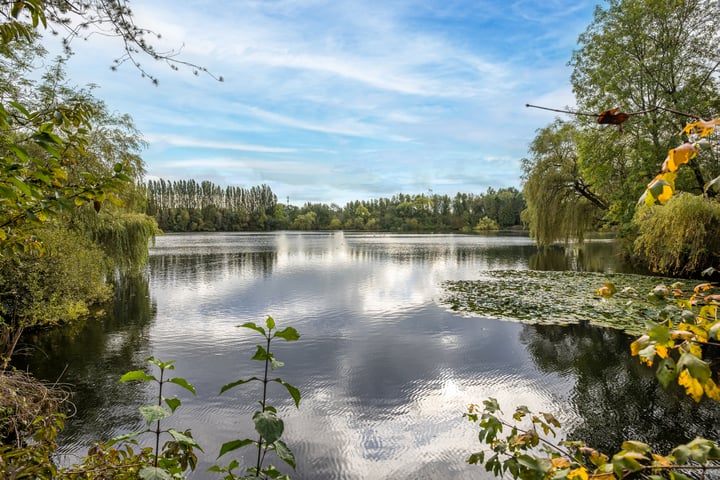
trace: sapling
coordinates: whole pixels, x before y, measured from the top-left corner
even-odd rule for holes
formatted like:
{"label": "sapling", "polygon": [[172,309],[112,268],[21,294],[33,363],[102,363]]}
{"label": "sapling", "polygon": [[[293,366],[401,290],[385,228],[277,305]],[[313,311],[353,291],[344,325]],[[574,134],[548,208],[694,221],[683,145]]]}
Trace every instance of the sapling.
{"label": "sapling", "polygon": [[240,465],[235,459],[228,466],[214,466],[209,470],[225,473],[225,479],[229,480],[253,478],[289,479],[288,475],[284,475],[271,464],[265,465],[266,454],[270,451],[274,451],[279,458],[294,469],[295,465],[295,459],[290,449],[281,439],[284,428],[284,423],[277,413],[277,409],[267,403],[268,391],[268,385],[272,382],[277,383],[285,387],[293,399],[295,406],[299,407],[301,395],[298,389],[280,378],[269,378],[270,371],[283,366],[283,363],[277,360],[271,350],[271,343],[273,339],[278,338],[289,342],[298,340],[300,336],[294,328],[288,327],[277,331],[274,319],[269,316],[266,320],[266,329],[253,323],[246,323],[239,326],[259,332],[265,339],[264,344],[258,344],[257,349],[252,359],[264,363],[264,375],[260,377],[252,377],[235,381],[225,385],[220,389],[220,394],[237,386],[251,382],[258,382],[262,384],[262,396],[259,402],[261,408],[253,416],[255,429],[259,436],[256,440],[247,438],[234,440],[224,443],[221,448],[218,458],[231,451],[250,445],[255,445],[257,452],[255,465],[245,470],[250,476],[237,476],[232,471]]}

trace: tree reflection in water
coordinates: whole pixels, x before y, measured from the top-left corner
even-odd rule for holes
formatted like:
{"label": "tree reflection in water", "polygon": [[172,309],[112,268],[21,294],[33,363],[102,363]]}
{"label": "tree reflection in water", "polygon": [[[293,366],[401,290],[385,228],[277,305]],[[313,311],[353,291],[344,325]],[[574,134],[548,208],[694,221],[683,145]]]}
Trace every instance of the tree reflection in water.
{"label": "tree reflection in water", "polygon": [[643,441],[666,452],[675,445],[688,442],[696,437],[717,438],[720,434],[720,406],[717,402],[703,401],[697,404],[675,384],[665,390],[654,377],[654,371],[630,356],[630,344],[633,338],[619,331],[580,324],[563,327],[531,325],[524,326],[520,339],[543,372],[574,376],[576,381],[568,402],[578,420],[564,427],[568,438],[585,441],[588,445],[608,453],[618,452],[623,440],[632,439]]}
{"label": "tree reflection in water", "polygon": [[[100,319],[91,318],[68,327],[34,334],[28,340],[31,344],[28,356],[21,356],[16,359],[15,366],[33,372],[35,377],[47,381],[69,384],[74,393],[72,400],[78,416],[69,418],[59,440],[60,445],[72,443],[65,440],[90,435],[98,440],[107,440],[116,433],[132,430],[140,425],[136,406],[145,403],[144,393],[140,388],[118,383],[118,379],[127,371],[147,368],[145,360],[150,355],[149,336],[150,327],[156,313],[156,307],[150,298],[148,278],[143,273],[115,278],[115,297],[107,307],[106,315]],[[108,398],[113,399],[112,414],[107,414]],[[86,452],[60,452],[65,454],[82,455]],[[98,433],[98,425],[102,425],[102,430]],[[50,355],[52,362],[45,360]]]}

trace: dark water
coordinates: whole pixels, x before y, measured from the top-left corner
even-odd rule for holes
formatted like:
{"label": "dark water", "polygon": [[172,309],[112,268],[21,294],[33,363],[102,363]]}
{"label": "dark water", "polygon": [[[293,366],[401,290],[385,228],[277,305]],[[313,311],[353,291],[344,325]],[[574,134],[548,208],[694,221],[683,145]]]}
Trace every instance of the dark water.
{"label": "dark water", "polygon": [[[614,450],[622,439],[632,437],[664,448],[699,435],[717,437],[720,412],[713,404],[696,404],[676,389],[662,390],[649,370],[628,356],[631,339],[619,332],[580,325],[565,327],[537,326],[457,315],[439,303],[441,281],[477,278],[479,271],[496,269],[623,271],[610,241],[593,241],[580,250],[538,252],[528,238],[513,236],[390,235],[277,233],[273,234],[206,234],[159,237],[146,276],[125,281],[107,318],[35,339],[35,354],[25,361],[38,377],[74,384],[76,412],[61,440],[62,462],[78,461],[92,440],[108,438],[140,427],[136,407],[150,401],[152,392],[142,386],[116,383],[125,371],[144,368],[146,356],[176,360],[175,375],[187,378],[197,388],[198,396],[175,390],[184,403],[166,425],[182,430],[189,427],[206,452],[193,478],[220,478],[205,471],[214,461],[223,442],[252,435],[251,417],[260,394],[256,387],[242,386],[218,396],[222,384],[261,373],[259,363],[250,361],[258,335],[235,326],[272,315],[281,327],[291,324],[303,335],[299,342],[274,346],[277,357],[287,365],[276,373],[302,390],[301,408],[296,410],[283,387],[271,390],[270,399],[286,422],[285,440],[298,458],[294,479],[387,479],[488,478],[483,469],[463,463],[469,453],[478,449],[477,432],[461,417],[468,404],[495,396],[510,414],[518,404],[556,413],[565,426],[563,433],[602,449]],[[233,457],[252,463],[251,451],[239,450],[220,459],[226,465]]]}

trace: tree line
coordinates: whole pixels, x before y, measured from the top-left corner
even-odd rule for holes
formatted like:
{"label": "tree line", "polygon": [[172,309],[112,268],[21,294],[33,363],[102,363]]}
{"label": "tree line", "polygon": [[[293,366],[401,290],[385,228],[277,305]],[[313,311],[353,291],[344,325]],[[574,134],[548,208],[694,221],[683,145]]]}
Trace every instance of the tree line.
{"label": "tree line", "polygon": [[316,203],[309,202],[300,207],[279,202],[269,186],[263,185],[246,188],[231,186],[223,187],[208,181],[157,179],[145,183],[146,213],[154,218],[164,232],[219,231],[298,230],[350,230],[406,232],[466,232],[518,228],[522,226],[521,213],[525,208],[524,194],[512,187],[496,190],[491,187],[483,194],[457,193],[453,198],[446,194],[399,194],[386,198],[349,202],[343,207],[336,204]]}

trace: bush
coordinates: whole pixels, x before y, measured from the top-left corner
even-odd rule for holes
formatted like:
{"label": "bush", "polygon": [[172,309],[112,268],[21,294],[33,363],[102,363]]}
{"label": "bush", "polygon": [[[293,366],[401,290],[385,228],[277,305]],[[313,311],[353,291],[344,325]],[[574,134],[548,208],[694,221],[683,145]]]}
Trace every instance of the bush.
{"label": "bush", "polygon": [[694,276],[703,270],[717,264],[720,253],[720,205],[716,200],[681,192],[672,197],[664,206],[656,205],[639,209],[633,220],[638,228],[638,236],[633,243],[633,254],[653,271],[664,275],[685,276]]}

